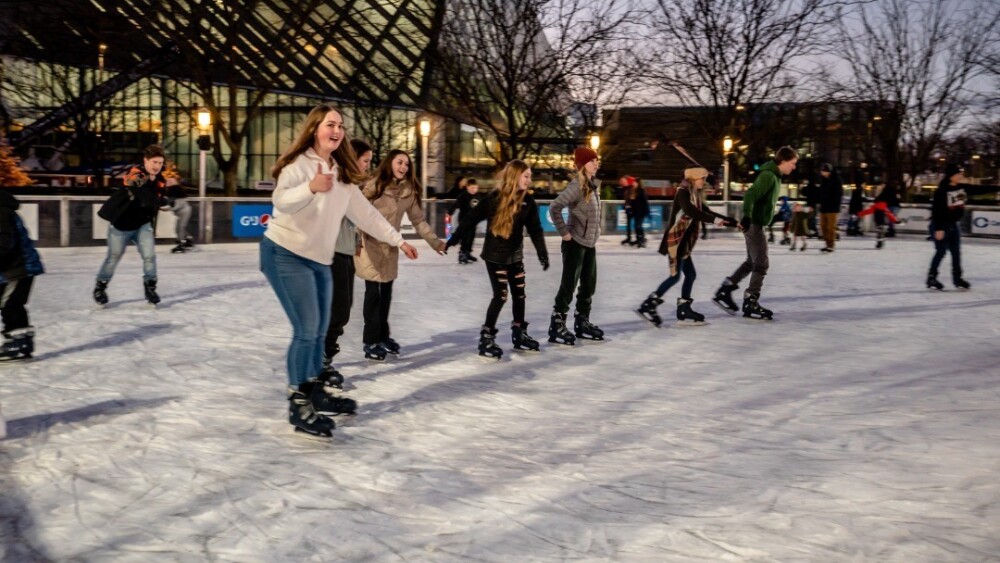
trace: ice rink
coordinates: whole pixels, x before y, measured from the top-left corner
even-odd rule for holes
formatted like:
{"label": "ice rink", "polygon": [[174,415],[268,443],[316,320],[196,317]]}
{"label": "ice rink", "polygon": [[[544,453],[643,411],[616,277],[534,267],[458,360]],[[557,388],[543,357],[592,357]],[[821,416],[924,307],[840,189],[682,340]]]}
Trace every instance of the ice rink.
{"label": "ice rink", "polygon": [[29,308],[38,335],[35,361],[0,366],[0,402],[10,435],[0,443],[0,557],[1,561],[479,561],[483,562],[574,561],[851,561],[935,562],[1000,560],[1000,241],[963,239],[964,266],[973,291],[953,291],[948,257],[941,276],[949,291],[936,293],[923,288],[932,245],[921,237],[894,238],[878,252],[871,237],[842,240],[834,255],[821,255],[813,238],[806,253],[774,245],[761,304],[776,311],[772,324],[727,316],[709,302],[710,294],[744,256],[742,239],[732,234],[698,242],[694,308],[709,317],[709,326],[682,329],[672,322],[679,286],[669,292],[660,312],[671,322],[656,330],[632,312],[665,276],[668,262],[653,249],[626,249],[607,236],[598,248],[599,280],[592,319],[609,333],[606,342],[559,348],[544,339],[560,272],[557,238],[547,239],[554,266],[543,274],[532,249],[526,248],[529,331],[544,344],[540,353],[512,353],[509,338],[510,306],[500,316],[503,361],[490,363],[474,355],[478,332],[490,295],[483,265],[458,266],[455,253],[439,257],[418,239],[419,261],[403,263],[390,318],[403,355],[380,364],[364,361],[360,343],[362,282],[337,364],[348,378],[347,393],[362,405],[356,417],[338,417],[333,442],[306,441],[287,424],[284,359],[291,328],[258,268],[256,244],[216,245],[178,256],[158,246],[161,307],[152,311],[143,300],[139,257],[131,247],[109,288],[110,307],[96,311],[89,295],[105,248],[40,249],[49,273],[37,279]]}

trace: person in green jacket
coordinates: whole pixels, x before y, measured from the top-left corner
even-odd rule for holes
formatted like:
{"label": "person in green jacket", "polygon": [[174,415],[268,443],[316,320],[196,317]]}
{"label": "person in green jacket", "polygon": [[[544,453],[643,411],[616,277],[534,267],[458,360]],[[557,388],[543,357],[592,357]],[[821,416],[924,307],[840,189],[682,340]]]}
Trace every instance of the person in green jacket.
{"label": "person in green jacket", "polygon": [[744,234],[747,250],[747,258],[732,275],[725,279],[713,298],[713,302],[730,314],[735,314],[739,309],[732,297],[732,293],[746,276],[750,275],[749,285],[745,291],[742,309],[744,317],[771,320],[773,316],[773,312],[758,305],[764,277],[768,269],[768,246],[764,230],[773,218],[776,202],[780,194],[781,176],[789,174],[795,169],[798,158],[796,151],[790,147],[784,146],[777,151],[773,160],[762,166],[759,176],[744,196],[743,217],[740,222],[740,228]]}

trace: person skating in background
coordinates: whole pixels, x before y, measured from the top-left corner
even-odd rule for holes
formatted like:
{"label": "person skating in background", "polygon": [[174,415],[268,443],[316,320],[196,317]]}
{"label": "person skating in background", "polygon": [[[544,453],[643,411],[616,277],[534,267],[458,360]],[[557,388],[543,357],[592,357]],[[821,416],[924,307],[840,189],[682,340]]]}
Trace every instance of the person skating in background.
{"label": "person skating in background", "polygon": [[692,290],[697,274],[691,254],[697,241],[701,223],[713,223],[718,226],[737,227],[735,219],[712,212],[705,206],[702,192],[708,172],[705,168],[697,167],[684,170],[684,179],[677,190],[666,230],[658,251],[669,258],[670,274],[640,306],[637,313],[658,327],[662,322],[656,307],[663,303],[662,296],[684,276],[681,295],[677,300],[676,316],[679,323],[700,324],[704,323],[704,316],[692,310]]}
{"label": "person skating in background", "polygon": [[806,211],[808,214],[808,237],[819,238],[820,235],[817,228],[817,216],[821,193],[820,185],[816,183],[814,175],[810,174],[806,185],[801,191],[802,196],[805,200]]}
{"label": "person skating in background", "polygon": [[[157,269],[155,251],[155,222],[159,208],[165,203],[163,196],[165,181],[161,173],[165,160],[165,151],[158,145],[150,145],[144,150],[143,165],[132,167],[124,179],[124,186],[105,203],[99,214],[109,222],[107,237],[108,252],[98,272],[92,298],[101,306],[108,304],[107,287],[129,243],[135,243],[143,263],[143,279],[145,298],[153,307],[161,301],[157,291]],[[115,202],[127,202],[119,206]]]}
{"label": "person skating in background", "polygon": [[715,294],[713,301],[724,310],[732,314],[739,310],[732,298],[732,292],[737,289],[740,282],[749,275],[750,283],[744,294],[742,309],[744,317],[769,320],[773,318],[772,312],[758,304],[764,280],[769,266],[767,241],[763,231],[771,220],[775,211],[775,206],[781,187],[781,176],[789,174],[795,169],[798,158],[796,151],[790,147],[784,146],[777,151],[773,160],[763,165],[759,174],[751,187],[744,195],[743,216],[740,223],[745,239],[747,251],[747,258],[729,277],[725,279]]}
{"label": "person skating in background", "polygon": [[829,253],[834,253],[838,230],[838,221],[841,209],[843,194],[843,184],[838,174],[831,164],[825,162],[820,168],[821,179],[819,199],[820,217],[820,225],[825,244],[820,252]]}
{"label": "person skating in background", "polygon": [[887,192],[893,191],[887,186],[876,196],[874,203],[866,209],[856,213],[859,219],[870,214],[874,214],[874,222],[876,226],[877,239],[876,244],[876,249],[883,248],[887,232],[887,219],[890,225],[897,223],[898,221],[897,217],[893,214],[888,205],[891,198]]}
{"label": "person skating in background", "polygon": [[864,195],[863,188],[859,187],[855,187],[852,191],[848,209],[849,216],[848,225],[846,233],[849,236],[863,236],[860,226],[860,222],[857,214],[861,212],[864,206]]}
{"label": "person skating in background", "polygon": [[324,339],[329,322],[333,289],[330,265],[334,256],[338,235],[345,216],[369,234],[396,246],[413,260],[418,254],[363,196],[356,185],[365,179],[351,145],[345,141],[342,113],[331,106],[323,104],[311,109],[292,145],[279,158],[271,171],[277,182],[272,198],[274,209],[260,245],[260,269],[273,289],[293,328],[292,340],[287,353],[289,420],[296,430],[313,435],[329,437],[336,424],[323,413],[354,413],[357,407],[353,400],[328,394],[326,384],[331,374],[323,370]]}
{"label": "person skating in background", "polygon": [[779,197],[780,204],[778,209],[768,227],[768,243],[774,243],[773,225],[780,220],[783,224],[781,245],[790,245],[790,238],[789,238],[792,209],[788,196],[783,195]]}
{"label": "person skating in background", "polygon": [[187,192],[182,183],[182,179],[178,171],[175,163],[167,163],[164,173],[165,185],[165,196],[166,206],[174,215],[176,219],[176,245],[170,253],[182,253],[194,247],[188,228],[193,211],[187,199]]}
{"label": "person skating in background", "polygon": [[[888,183],[882,190],[883,198],[889,211],[894,215],[898,216],[901,209],[901,204],[896,186],[892,183]],[[896,236],[895,226],[899,221],[888,223],[885,236],[891,238]]]}
{"label": "person skating in background", "polygon": [[963,169],[955,163],[948,163],[945,168],[944,175],[933,196],[929,230],[934,241],[935,253],[932,259],[926,282],[928,289],[943,290],[944,286],[937,279],[939,266],[946,253],[951,252],[952,280],[956,288],[963,290],[970,289],[970,284],[964,279],[961,261],[961,233],[959,223],[963,217],[967,196],[965,189],[960,185],[963,179]]}
{"label": "person skating in background", "polygon": [[795,202],[792,206],[791,231],[792,235],[789,251],[794,251],[798,248],[798,243],[801,239],[801,244],[800,251],[805,251],[807,247],[808,229],[808,222],[809,214],[806,210],[807,208],[805,204],[801,202]]}
{"label": "person skating in background", "polygon": [[[369,360],[383,361],[387,354],[400,354],[400,346],[391,336],[389,317],[394,281],[398,276],[399,247],[375,240],[361,228],[361,249],[355,260],[356,274],[365,281],[363,341],[365,356]],[[366,183],[363,192],[365,196],[391,225],[398,231],[404,214],[408,217],[416,232],[439,254],[443,254],[447,244],[436,236],[433,229],[426,221],[421,202],[421,187],[417,180],[409,155],[405,151],[394,149],[382,161],[373,178]]]}
{"label": "person skating in background", "polygon": [[487,269],[493,293],[480,334],[478,349],[480,355],[500,359],[503,351],[495,344],[497,319],[509,295],[513,298],[512,344],[518,349],[538,351],[539,345],[527,332],[528,323],[525,319],[526,283],[523,259],[523,231],[527,229],[544,270],[549,269],[549,259],[536,203],[527,192],[531,185],[531,169],[522,160],[512,160],[498,174],[496,188],[477,206],[470,210],[468,220],[463,219],[448,245],[453,247],[467,231],[474,231],[480,221],[487,219],[487,231],[481,254]]}
{"label": "person skating in background", "polygon": [[[589,320],[597,279],[596,246],[601,234],[601,201],[599,195],[599,182],[596,178],[599,161],[597,152],[587,147],[578,147],[574,152],[575,176],[549,207],[550,219],[562,238],[561,248],[563,267],[559,289],[556,296],[549,328],[549,341],[574,345],[576,338],[603,340],[604,332]],[[574,327],[574,332],[570,333],[566,327],[566,316],[573,299],[573,291],[577,291]],[[564,221],[562,214],[564,207],[569,209],[568,221]]]}
{"label": "person skating in background", "polygon": [[451,189],[440,197],[439,199],[457,199],[465,190],[468,179],[464,176],[458,176],[456,179]]}
{"label": "person skating in background", "polygon": [[[330,269],[332,280],[332,296],[329,325],[326,331],[324,343],[323,369],[329,384],[340,388],[344,378],[342,374],[333,367],[333,358],[340,352],[339,337],[343,335],[344,329],[349,321],[353,304],[355,271],[354,258],[358,250],[358,238],[355,225],[345,216],[341,224]],[[374,150],[367,142],[359,139],[350,139],[350,145],[356,157],[357,168],[367,181]]]}
{"label": "person skating in background", "polygon": [[471,219],[473,210],[481,203],[483,196],[479,192],[478,182],[473,178],[466,179],[464,190],[447,209],[445,221],[453,224],[453,216],[456,210],[459,211],[459,227],[449,238],[449,242],[460,229],[462,233],[462,239],[458,241],[460,245],[458,260],[459,264],[469,264],[477,261],[476,257],[472,255],[472,251],[476,232],[475,225],[471,228],[463,228],[466,221]]}
{"label": "person skating in background", "polygon": [[[623,208],[626,214],[626,239],[621,242],[623,246],[628,245],[643,248],[647,245],[642,223],[649,214],[649,204],[644,190],[639,179],[632,176],[624,176],[618,181],[622,187]],[[633,225],[637,237],[633,243],[632,236]]]}
{"label": "person skating in background", "polygon": [[3,343],[0,347],[0,361],[18,360],[31,358],[34,348],[34,328],[30,323],[26,307],[35,277],[44,273],[44,267],[26,228],[17,212],[20,204],[14,196],[5,191],[0,191],[0,316],[3,326]]}

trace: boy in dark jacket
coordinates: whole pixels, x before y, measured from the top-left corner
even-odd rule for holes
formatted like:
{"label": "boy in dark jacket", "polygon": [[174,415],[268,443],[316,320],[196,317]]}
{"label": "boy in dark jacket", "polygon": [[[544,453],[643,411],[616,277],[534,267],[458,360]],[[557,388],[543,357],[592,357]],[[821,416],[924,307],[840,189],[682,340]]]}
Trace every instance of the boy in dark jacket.
{"label": "boy in dark jacket", "polygon": [[830,163],[824,163],[821,167],[821,178],[819,203],[821,215],[820,220],[821,231],[826,244],[820,251],[826,253],[834,252],[838,228],[838,222],[843,194],[843,185],[836,171]]}
{"label": "boy in dark jacket", "polygon": [[464,228],[467,221],[471,219],[472,211],[481,203],[483,195],[478,194],[479,185],[474,178],[467,178],[465,186],[465,190],[461,192],[447,210],[446,220],[450,222],[450,218],[457,209],[460,213],[459,220],[459,227],[452,235],[452,239],[458,231],[462,231],[462,239],[457,239],[461,243],[458,261],[461,265],[478,261],[472,254],[472,250],[475,236],[475,224],[470,228]]}
{"label": "boy in dark jacket", "polygon": [[966,290],[970,288],[970,284],[962,278],[961,253],[961,235],[959,223],[964,214],[964,208],[967,198],[966,192],[960,184],[963,178],[963,171],[957,164],[949,163],[945,169],[944,176],[934,194],[932,204],[931,222],[929,228],[935,244],[935,253],[931,262],[926,284],[929,289],[943,290],[944,286],[937,280],[938,268],[946,253],[950,252],[952,260],[952,279],[956,288]]}
{"label": "boy in dark jacket", "polygon": [[20,204],[11,194],[0,190],[0,316],[2,316],[4,341],[0,350],[0,361],[6,361],[30,358],[34,348],[34,331],[29,322],[28,314],[25,307],[31,291],[34,276],[44,273],[44,268],[39,256],[21,219],[16,212]]}
{"label": "boy in dark jacket", "polygon": [[737,289],[740,281],[750,274],[750,283],[744,294],[742,309],[744,317],[770,320],[773,316],[771,311],[760,306],[758,302],[764,279],[769,266],[768,255],[768,246],[764,230],[772,220],[781,187],[781,176],[789,174],[796,168],[798,155],[792,147],[784,146],[776,152],[775,159],[762,166],[760,173],[750,189],[744,194],[743,217],[740,222],[740,227],[744,234],[747,250],[747,258],[730,277],[726,278],[715,294],[713,301],[728,313],[735,314],[739,309],[732,298],[732,292]]}

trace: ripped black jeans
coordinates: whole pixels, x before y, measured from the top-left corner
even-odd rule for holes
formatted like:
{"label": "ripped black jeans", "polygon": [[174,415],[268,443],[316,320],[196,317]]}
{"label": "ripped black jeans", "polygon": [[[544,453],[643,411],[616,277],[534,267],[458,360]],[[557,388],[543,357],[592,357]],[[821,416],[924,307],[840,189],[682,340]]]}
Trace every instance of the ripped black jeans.
{"label": "ripped black jeans", "polygon": [[500,313],[509,296],[513,296],[513,322],[523,326],[525,313],[525,272],[523,262],[519,261],[511,264],[500,264],[484,260],[491,282],[493,294],[487,313],[484,326],[491,328],[496,328],[496,323]]}

